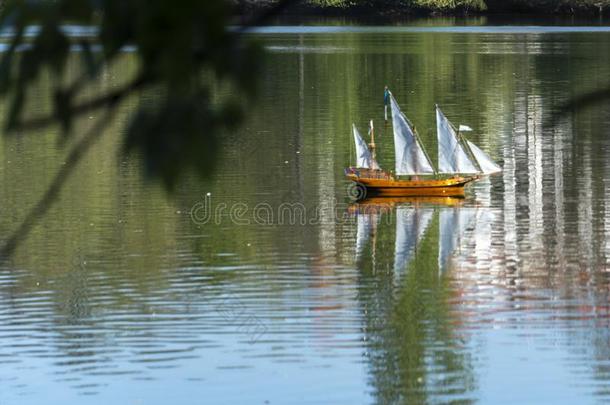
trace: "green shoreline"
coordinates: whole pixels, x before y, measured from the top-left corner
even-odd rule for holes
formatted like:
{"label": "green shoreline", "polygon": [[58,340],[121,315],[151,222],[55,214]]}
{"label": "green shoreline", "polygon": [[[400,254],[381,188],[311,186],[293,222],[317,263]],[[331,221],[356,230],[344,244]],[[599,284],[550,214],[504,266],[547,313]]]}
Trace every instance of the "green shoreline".
{"label": "green shoreline", "polygon": [[[318,16],[341,17],[370,17],[395,18],[423,16],[500,16],[517,18],[521,16],[534,17],[564,16],[601,17],[610,16],[610,0],[304,0],[296,2],[282,11],[281,16],[296,16],[307,17]],[[248,15],[260,13],[271,8],[276,4],[278,0],[233,0],[236,15]]]}

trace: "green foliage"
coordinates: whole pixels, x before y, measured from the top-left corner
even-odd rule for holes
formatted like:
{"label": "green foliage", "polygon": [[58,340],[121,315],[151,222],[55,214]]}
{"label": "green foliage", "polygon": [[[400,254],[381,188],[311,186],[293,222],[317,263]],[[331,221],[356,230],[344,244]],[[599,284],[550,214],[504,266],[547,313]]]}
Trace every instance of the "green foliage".
{"label": "green foliage", "polygon": [[542,12],[574,13],[579,11],[599,13],[610,6],[610,0],[485,0],[490,10],[499,11],[519,11]]}
{"label": "green foliage", "polygon": [[414,0],[413,2],[416,6],[429,9],[436,10],[468,9],[477,10],[486,10],[486,5],[484,0]]}
{"label": "green foliage", "polygon": [[[573,13],[578,11],[593,12],[602,12],[610,6],[610,0],[304,0],[305,4],[324,9],[331,9],[370,8],[381,12],[396,11],[408,12],[415,11],[427,13],[434,12],[448,12],[469,10],[474,11],[519,11]],[[275,0],[249,0],[249,6],[262,6],[274,3]],[[248,0],[237,0],[243,2]]]}
{"label": "green foliage", "polygon": [[[99,109],[112,109],[130,95],[152,89],[155,93],[155,104],[142,103],[125,132],[125,152],[137,151],[142,154],[148,174],[163,181],[170,188],[181,173],[192,167],[205,175],[212,169],[220,131],[237,125],[241,115],[240,100],[254,95],[257,72],[261,61],[258,48],[253,44],[242,40],[240,33],[227,30],[230,7],[224,0],[183,1],[178,5],[162,0],[102,0],[98,1],[62,0],[51,2],[35,2],[19,0],[10,3],[3,12],[3,24],[14,26],[15,34],[0,64],[0,96],[11,99],[11,108],[6,121],[7,130],[13,130],[60,121],[68,135],[77,115]],[[82,90],[118,57],[124,47],[133,47],[140,69],[123,87],[92,99],[82,101]],[[53,116],[48,117],[29,117],[24,111],[28,93],[45,69],[54,76]],[[70,48],[76,44],[82,50],[83,76],[66,84],[65,65]],[[93,38],[76,40],[66,35],[62,27],[66,22],[100,27]],[[210,87],[226,82],[235,89],[233,96],[222,99],[214,98]],[[41,27],[32,39],[25,35],[27,27]],[[92,52],[92,45],[101,45],[101,51]]]}
{"label": "green foliage", "polygon": [[357,2],[346,0],[312,0],[311,3],[317,6],[326,7],[346,7],[352,5]]}
{"label": "green foliage", "polygon": [[392,8],[406,10],[414,10],[419,9],[433,11],[443,11],[459,9],[486,10],[485,0],[309,0],[311,4],[320,7],[341,7],[366,6],[379,9]]}

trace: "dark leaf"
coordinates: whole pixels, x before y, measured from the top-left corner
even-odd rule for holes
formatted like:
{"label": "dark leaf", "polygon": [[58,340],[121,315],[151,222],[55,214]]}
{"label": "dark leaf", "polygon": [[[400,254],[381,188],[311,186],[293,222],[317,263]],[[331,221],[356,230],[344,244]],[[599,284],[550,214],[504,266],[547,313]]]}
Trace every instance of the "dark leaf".
{"label": "dark leaf", "polygon": [[579,111],[591,106],[610,101],[610,86],[599,90],[586,93],[576,97],[571,98],[569,101],[562,105],[552,114],[548,125],[551,126],[555,125],[566,113],[574,111]]}
{"label": "dark leaf", "polygon": [[4,54],[0,63],[0,94],[5,94],[9,90],[11,86],[12,72],[14,60],[15,51],[18,45],[21,41],[23,36],[24,31],[24,27],[20,26],[17,30],[9,48]]}
{"label": "dark leaf", "polygon": [[58,75],[62,73],[70,48],[70,44],[68,40],[61,30],[59,26],[55,24],[47,24],[40,32],[35,41],[35,51],[40,53],[41,58],[44,62],[48,63],[54,73]]}
{"label": "dark leaf", "polygon": [[88,41],[80,41],[80,44],[82,52],[81,52],[83,63],[86,69],[88,76],[93,79],[97,73],[98,68],[98,64],[96,63],[95,58],[91,50],[91,47]]}
{"label": "dark leaf", "polygon": [[9,132],[16,127],[19,121],[23,107],[24,101],[24,92],[20,89],[18,89],[13,96],[10,109],[8,115],[6,124],[6,128]]}
{"label": "dark leaf", "polygon": [[59,122],[61,123],[64,134],[64,137],[68,135],[70,131],[72,122],[71,103],[71,99],[70,94],[64,91],[60,90],[56,90],[55,93],[54,98],[55,114]]}

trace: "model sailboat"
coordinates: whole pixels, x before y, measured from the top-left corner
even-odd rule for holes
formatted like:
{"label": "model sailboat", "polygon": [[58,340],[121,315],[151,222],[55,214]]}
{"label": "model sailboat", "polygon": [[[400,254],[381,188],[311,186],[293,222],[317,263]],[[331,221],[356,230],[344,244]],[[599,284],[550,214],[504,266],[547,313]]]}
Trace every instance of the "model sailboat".
{"label": "model sailboat", "polygon": [[[367,146],[354,124],[353,133],[356,145],[357,162],[355,167],[350,167],[345,170],[346,177],[368,192],[363,195],[406,196],[463,196],[465,185],[486,175],[501,172],[501,168],[477,146],[463,137],[459,132],[471,129],[463,125],[457,130],[444,115],[437,104],[436,112],[438,147],[438,171],[434,168],[424,148],[414,127],[403,113],[394,97],[390,94],[395,152],[395,169],[393,173],[381,169],[376,159],[373,127],[371,121],[371,143]],[[397,176],[410,176],[407,178],[401,178]]]}

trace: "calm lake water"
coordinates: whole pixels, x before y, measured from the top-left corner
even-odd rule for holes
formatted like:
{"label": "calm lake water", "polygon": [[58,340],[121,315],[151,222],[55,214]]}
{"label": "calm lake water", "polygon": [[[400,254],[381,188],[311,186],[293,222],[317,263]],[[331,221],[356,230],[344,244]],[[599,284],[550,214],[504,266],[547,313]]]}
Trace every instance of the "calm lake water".
{"label": "calm lake water", "polygon": [[[253,34],[269,51],[259,97],[240,133],[227,135],[216,173],[208,179],[184,178],[171,196],[154,184],[143,182],[139,158],[119,156],[122,129],[139,100],[126,102],[104,136],[69,181],[59,201],[18,250],[11,262],[0,266],[0,404],[318,404],[487,403],[593,403],[610,401],[610,104],[603,104],[564,116],[552,126],[545,125],[556,108],[573,96],[610,84],[610,32],[605,28],[426,27],[413,29],[402,27],[275,27]],[[468,187],[465,200],[352,201],[342,170],[354,159],[350,125],[354,121],[364,134],[368,119],[376,120],[380,164],[393,167],[391,127],[383,126],[383,85],[388,84],[436,162],[434,103],[438,103],[451,121],[475,128],[469,137],[504,167],[504,172]],[[8,237],[66,159],[55,129],[0,139],[1,237]],[[95,94],[121,84],[138,68],[128,51],[88,92]],[[42,91],[35,93],[30,109],[39,113],[50,109]],[[92,115],[77,125],[83,131],[97,119]],[[80,56],[75,52],[72,62],[76,74]],[[40,87],[52,87],[47,77]]]}

